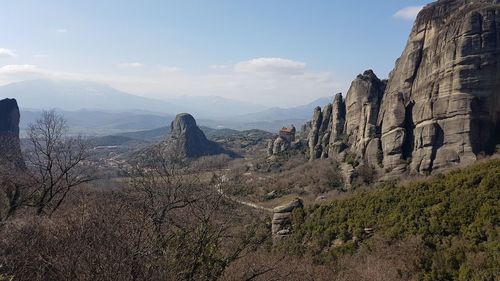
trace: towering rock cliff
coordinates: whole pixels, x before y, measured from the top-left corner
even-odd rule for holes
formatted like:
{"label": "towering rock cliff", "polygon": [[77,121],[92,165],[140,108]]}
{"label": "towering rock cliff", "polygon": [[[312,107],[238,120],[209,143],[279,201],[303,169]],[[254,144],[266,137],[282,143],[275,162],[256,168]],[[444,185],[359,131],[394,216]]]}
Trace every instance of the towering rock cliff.
{"label": "towering rock cliff", "polygon": [[19,128],[20,114],[16,99],[4,99],[0,101],[0,165],[5,166],[7,165],[14,168],[21,169],[25,167],[21,152],[19,134]]}
{"label": "towering rock cliff", "polygon": [[328,157],[333,158],[337,158],[337,160],[341,160],[342,156],[341,156],[344,151],[346,146],[342,138],[344,135],[344,129],[346,118],[346,106],[341,93],[337,93],[332,104],[331,129],[329,142],[328,147]]}
{"label": "towering rock cliff", "polygon": [[377,127],[377,123],[380,106],[386,85],[386,81],[381,81],[370,69],[361,74],[353,81],[347,94],[345,103],[346,111],[345,133],[348,137],[348,143],[351,144],[351,151],[359,155],[363,156],[369,143],[378,136],[379,132]]}
{"label": "towering rock cliff", "polygon": [[327,158],[328,156],[332,118],[333,107],[332,104],[328,104],[322,109],[316,106],[311,123],[308,137],[308,141],[310,153],[310,158],[311,160],[319,158]]}
{"label": "towering rock cliff", "polygon": [[384,157],[383,164],[387,170],[403,170],[409,161],[412,172],[427,172],[456,163],[469,163],[475,160],[478,153],[493,153],[499,137],[494,134],[499,129],[500,95],[500,1],[494,0],[485,1],[443,0],[427,6],[418,16],[405,49],[390,77],[382,104],[379,120]]}
{"label": "towering rock cliff", "polygon": [[[424,174],[460,163],[469,163],[475,160],[479,154],[493,154],[500,140],[500,0],[440,0],[425,7],[417,17],[406,47],[391,73],[388,81],[380,81],[372,71],[367,71],[354,80],[344,100],[339,95],[334,99],[330,122],[330,142],[321,148],[328,151],[328,157],[344,158],[345,151],[357,157],[359,161],[374,166],[387,175],[397,175],[401,173]],[[310,144],[318,143],[316,134],[310,134]],[[316,119],[320,116],[316,109],[312,124],[317,125]],[[317,158],[318,154],[311,149],[311,158]]]}
{"label": "towering rock cliff", "polygon": [[320,130],[323,118],[322,112],[320,107],[319,106],[315,108],[312,120],[311,121],[310,129],[308,137],[309,148],[310,152],[310,159],[316,159],[320,157],[321,156],[322,148],[320,142],[319,144],[320,134]]}
{"label": "towering rock cliff", "polygon": [[224,149],[216,143],[208,140],[203,132],[197,125],[194,117],[187,113],[177,114],[175,119],[171,124],[171,133],[166,143],[168,148],[174,152],[181,154],[184,157],[193,159],[198,157],[211,155],[226,154],[233,157],[237,156],[235,153]]}

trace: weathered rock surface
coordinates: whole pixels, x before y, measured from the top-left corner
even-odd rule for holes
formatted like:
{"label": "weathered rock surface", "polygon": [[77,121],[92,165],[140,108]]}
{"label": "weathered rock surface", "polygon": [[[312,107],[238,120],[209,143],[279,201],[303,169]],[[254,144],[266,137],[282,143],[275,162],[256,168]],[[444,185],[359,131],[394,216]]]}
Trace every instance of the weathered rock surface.
{"label": "weathered rock surface", "polygon": [[423,9],[417,18],[406,47],[390,77],[381,107],[379,119],[382,147],[387,148],[384,152],[383,166],[389,171],[400,170],[409,161],[411,171],[417,173],[428,172],[460,162],[467,163],[474,161],[480,152],[491,154],[499,142],[498,134],[500,110],[500,5],[498,0],[478,0],[474,1],[460,0],[442,0],[429,5]]}
{"label": "weathered rock surface", "polygon": [[[346,152],[356,156],[359,161],[377,168],[383,174],[398,176],[402,173],[425,174],[460,163],[466,164],[476,160],[478,154],[492,154],[500,143],[500,0],[440,0],[426,6],[417,17],[406,47],[391,73],[388,81],[379,80],[372,71],[366,71],[354,80],[344,100],[337,94],[331,108],[322,112],[318,107],[314,112],[309,135],[310,159],[325,157],[325,149],[328,157],[342,159]],[[322,137],[329,133],[329,140],[326,144]],[[323,124],[330,124],[325,132]],[[323,119],[325,115],[330,116],[328,121]]]}
{"label": "weathered rock surface", "polygon": [[310,160],[321,158],[328,158],[332,128],[332,123],[336,122],[335,126],[339,126],[339,117],[335,108],[336,104],[328,104],[322,110],[320,107],[316,107],[314,112],[312,121],[310,122],[310,126],[309,133],[307,138],[309,146],[310,156],[309,154]]}
{"label": "weathered rock surface", "polygon": [[332,113],[330,143],[333,143],[339,140],[339,139],[344,132],[344,128],[346,119],[346,106],[341,93],[335,94],[335,97],[332,106]]}
{"label": "weathered rock surface", "polygon": [[345,133],[348,137],[348,141],[351,147],[351,151],[357,155],[363,157],[367,146],[371,139],[377,136],[378,132],[377,123],[380,106],[386,85],[386,81],[381,81],[371,70],[367,70],[353,81],[347,94],[345,103],[346,111]]}
{"label": "weathered rock surface", "polygon": [[313,117],[311,121],[311,125],[308,137],[308,141],[310,153],[310,159],[316,159],[320,157],[322,152],[322,150],[321,145],[319,141],[321,137],[320,135],[320,131],[323,119],[323,115],[320,107],[316,107],[314,111]]}
{"label": "weathered rock surface", "polygon": [[291,149],[296,148],[300,141],[296,141],[296,129],[294,125],[289,126],[291,127],[284,127],[278,132],[278,136],[273,140],[268,141],[268,147],[267,151],[268,156],[278,155],[286,151]]}
{"label": "weathered rock surface", "polygon": [[273,146],[273,154],[275,155],[280,153],[284,151],[288,148],[287,144],[288,144],[283,138],[279,137],[274,141]]}
{"label": "weathered rock surface", "polygon": [[303,208],[303,201],[298,198],[286,204],[273,209],[272,230],[273,237],[278,237],[287,235],[291,233],[291,217],[293,210],[299,208]]}
{"label": "weathered rock surface", "polygon": [[21,152],[19,134],[19,128],[20,114],[16,99],[4,99],[0,101],[0,165],[9,165],[15,168],[21,169],[25,167]]}
{"label": "weathered rock surface", "polygon": [[167,148],[175,152],[180,154],[180,156],[188,158],[197,158],[203,156],[223,154],[226,154],[233,157],[238,156],[233,152],[226,150],[216,143],[207,139],[205,135],[197,125],[194,117],[187,113],[177,114],[175,119],[171,124],[171,133],[167,141]]}

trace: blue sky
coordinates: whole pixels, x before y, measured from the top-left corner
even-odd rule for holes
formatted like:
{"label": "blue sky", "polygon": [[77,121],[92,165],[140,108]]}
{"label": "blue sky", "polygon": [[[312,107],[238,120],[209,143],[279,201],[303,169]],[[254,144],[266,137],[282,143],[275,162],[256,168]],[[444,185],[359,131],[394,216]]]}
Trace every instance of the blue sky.
{"label": "blue sky", "polygon": [[264,104],[290,106],[306,103],[316,98],[346,91],[352,79],[363,70],[371,68],[381,77],[386,78],[403,49],[412,26],[415,13],[429,1],[409,0],[356,1],[316,0],[227,0],[129,1],[125,0],[89,1],[77,0],[57,1],[18,0],[2,2],[0,13],[0,84],[35,78],[94,80],[104,82],[125,91],[140,95],[158,98],[186,95],[215,95]]}

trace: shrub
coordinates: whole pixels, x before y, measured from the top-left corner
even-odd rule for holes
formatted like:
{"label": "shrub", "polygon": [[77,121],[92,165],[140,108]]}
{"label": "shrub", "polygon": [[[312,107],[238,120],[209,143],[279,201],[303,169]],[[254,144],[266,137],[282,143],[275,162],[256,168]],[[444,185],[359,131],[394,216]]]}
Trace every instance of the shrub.
{"label": "shrub", "polygon": [[[422,237],[423,243],[429,247],[430,251],[429,257],[418,262],[423,280],[493,280],[498,272],[500,256],[499,226],[500,218],[500,160],[497,159],[462,170],[456,170],[444,175],[438,175],[430,180],[413,182],[404,187],[391,184],[387,184],[379,190],[361,193],[347,199],[334,201],[326,205],[314,206],[306,210],[304,223],[296,223],[294,238],[290,240],[289,250],[298,248],[294,243],[307,245],[307,253],[318,256],[321,261],[325,262],[345,252],[345,248],[353,244],[348,242],[344,247],[329,248],[337,237],[344,239],[361,234],[357,239],[363,244],[370,243],[372,235],[365,229],[373,229],[376,235],[384,237],[393,243],[398,243],[417,236]],[[319,249],[311,245],[320,245]]]}
{"label": "shrub", "polygon": [[355,153],[350,152],[346,154],[345,161],[346,163],[351,165],[355,168],[359,165],[359,161],[355,158],[357,158]]}

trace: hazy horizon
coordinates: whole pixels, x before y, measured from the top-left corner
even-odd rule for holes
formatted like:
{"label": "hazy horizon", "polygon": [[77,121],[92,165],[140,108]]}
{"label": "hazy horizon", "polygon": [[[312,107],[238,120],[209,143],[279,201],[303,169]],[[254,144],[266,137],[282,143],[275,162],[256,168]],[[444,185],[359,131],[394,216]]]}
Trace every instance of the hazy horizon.
{"label": "hazy horizon", "polygon": [[27,0],[5,2],[0,13],[0,24],[7,27],[3,32],[0,48],[0,85],[31,79],[42,78],[97,81],[135,95],[159,99],[187,96],[217,96],[271,106],[290,107],[305,104],[317,98],[331,96],[337,92],[345,92],[356,75],[372,68],[380,78],[386,78],[401,51],[416,14],[427,1],[418,0],[390,1],[382,5],[373,1],[350,3],[335,1],[254,1],[250,2],[236,1],[150,1],[146,3],[130,1],[54,1],[46,2]]}

